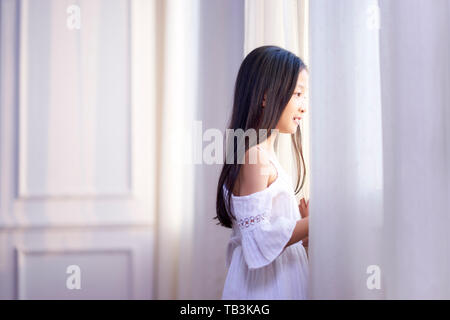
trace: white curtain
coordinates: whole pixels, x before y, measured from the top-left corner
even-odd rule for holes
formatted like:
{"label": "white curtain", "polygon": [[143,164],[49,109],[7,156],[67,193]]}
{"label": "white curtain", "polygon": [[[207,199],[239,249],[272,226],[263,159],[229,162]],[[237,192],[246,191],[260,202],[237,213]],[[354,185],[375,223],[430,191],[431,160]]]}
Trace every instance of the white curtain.
{"label": "white curtain", "polygon": [[450,161],[449,153],[450,139],[449,83],[450,1],[390,0],[317,0],[310,2],[310,84],[312,161],[311,165],[310,242],[311,299],[387,299],[450,298],[449,263],[449,241],[448,234],[450,207],[449,171]]}
{"label": "white curtain", "polygon": [[[276,45],[288,50],[296,54],[308,65],[308,0],[245,0],[245,34],[244,57],[255,48],[265,45]],[[304,197],[309,200],[310,145],[309,128],[310,116],[308,109],[300,126],[301,127],[303,147],[303,154],[307,171],[305,184],[301,191],[297,196],[298,201]],[[290,135],[285,134],[281,134],[278,139],[276,151],[280,162],[287,171],[290,172],[294,182],[296,182],[296,170],[293,158]]]}
{"label": "white curtain", "polygon": [[383,114],[384,203],[384,242],[385,298],[433,298],[450,299],[450,252],[448,230],[450,226],[450,22],[450,0],[427,1],[421,0],[382,1],[380,2],[382,27],[380,35]]}
{"label": "white curtain", "polygon": [[[225,131],[231,108],[234,82],[242,58],[244,27],[243,21],[244,3],[239,0],[228,1],[216,0],[207,1],[193,0],[160,0],[153,2],[153,8],[155,43],[153,65],[153,74],[156,91],[154,98],[155,118],[150,120],[155,127],[157,145],[154,147],[156,196],[155,210],[157,218],[156,255],[154,299],[220,299],[226,274],[225,263],[225,253],[230,230],[216,225],[215,213],[216,188],[221,164],[196,163],[194,152],[199,149],[201,153],[211,141],[202,141],[203,133],[210,128]],[[196,135],[195,124],[201,122],[201,136]]]}
{"label": "white curtain", "polygon": [[189,279],[192,265],[191,259],[193,230],[193,167],[182,160],[190,157],[189,138],[189,129],[196,111],[195,103],[196,79],[198,20],[198,1],[167,0],[154,2],[154,16],[156,23],[154,74],[157,92],[155,96],[156,119],[152,119],[158,144],[155,146],[156,168],[155,172],[156,194],[156,257],[154,299],[175,299],[184,293],[185,288],[178,283],[183,279]]}

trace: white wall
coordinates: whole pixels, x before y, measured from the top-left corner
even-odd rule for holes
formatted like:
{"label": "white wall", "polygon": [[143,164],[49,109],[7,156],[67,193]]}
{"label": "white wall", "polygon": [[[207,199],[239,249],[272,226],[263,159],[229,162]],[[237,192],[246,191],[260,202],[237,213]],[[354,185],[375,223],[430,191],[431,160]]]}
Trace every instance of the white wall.
{"label": "white wall", "polygon": [[[67,28],[67,9],[74,1],[51,0],[33,1],[2,0],[1,5],[1,65],[0,137],[1,141],[0,238],[0,299],[35,299],[152,298],[153,238],[153,221],[151,180],[154,173],[148,156],[151,133],[145,120],[150,118],[138,90],[131,91],[129,79],[136,76],[132,58],[135,48],[131,36],[135,29],[132,17],[136,12],[133,1],[125,0],[88,0],[76,2],[81,9],[81,30]],[[69,290],[66,285],[67,269],[71,265],[78,265],[81,270],[81,290]]]}

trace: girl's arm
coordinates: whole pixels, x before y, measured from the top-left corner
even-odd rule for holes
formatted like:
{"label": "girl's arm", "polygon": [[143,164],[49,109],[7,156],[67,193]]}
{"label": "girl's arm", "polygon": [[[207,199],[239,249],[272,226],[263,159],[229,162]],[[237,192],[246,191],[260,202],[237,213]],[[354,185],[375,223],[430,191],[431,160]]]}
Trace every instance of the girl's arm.
{"label": "girl's arm", "polygon": [[[242,182],[240,185],[240,195],[246,195],[263,190],[268,187],[269,178],[274,169],[270,163],[268,156],[264,152],[260,153],[259,149],[252,147],[245,154],[245,162],[242,168]],[[308,216],[306,216],[297,222],[292,235],[289,241],[284,248],[290,245],[298,242],[308,236],[309,220]],[[250,152],[257,152],[257,157],[252,159],[257,159],[256,164],[250,164]],[[307,215],[307,204],[303,202],[306,208],[306,212],[301,206],[300,211],[303,216],[305,211]]]}
{"label": "girl's arm", "polygon": [[[307,202],[303,197],[300,201],[299,208],[300,214],[302,218],[300,221],[305,219],[309,217],[309,199]],[[305,248],[307,253],[308,245],[308,238],[309,222],[307,222],[306,231],[306,236],[300,239],[301,240],[303,241],[303,245]],[[285,247],[285,248],[290,245],[299,241],[300,240],[294,241],[298,238],[296,238],[293,233],[293,238],[292,236],[291,239]],[[298,236],[301,237],[301,232],[303,231],[298,231]],[[294,233],[296,233],[295,229]]]}
{"label": "girl's arm", "polygon": [[289,246],[300,241],[308,236],[309,222],[309,217],[305,217],[300,220],[298,220],[295,227],[292,235],[290,239],[286,245],[285,245],[284,249]]}
{"label": "girl's arm", "polygon": [[302,240],[302,244],[306,252],[306,253],[308,257],[308,252],[309,238],[307,237],[303,239]]}

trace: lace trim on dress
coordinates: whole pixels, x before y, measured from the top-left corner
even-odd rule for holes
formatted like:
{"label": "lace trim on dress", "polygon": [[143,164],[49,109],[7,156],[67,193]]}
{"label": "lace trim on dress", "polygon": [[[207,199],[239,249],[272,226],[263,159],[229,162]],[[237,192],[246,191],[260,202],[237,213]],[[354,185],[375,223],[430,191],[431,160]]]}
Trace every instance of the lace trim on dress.
{"label": "lace trim on dress", "polygon": [[262,214],[258,214],[260,215],[252,216],[243,219],[239,219],[238,226],[239,224],[240,229],[244,229],[249,227],[255,225],[255,223],[258,223],[264,220],[266,220],[266,216]]}

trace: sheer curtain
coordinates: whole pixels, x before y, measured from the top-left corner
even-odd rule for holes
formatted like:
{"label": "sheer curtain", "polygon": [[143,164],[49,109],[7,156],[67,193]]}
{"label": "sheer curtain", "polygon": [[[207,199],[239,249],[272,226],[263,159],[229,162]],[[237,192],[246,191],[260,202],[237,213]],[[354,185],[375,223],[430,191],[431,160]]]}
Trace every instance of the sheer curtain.
{"label": "sheer curtain", "polygon": [[[155,93],[152,107],[155,111],[155,118],[150,120],[155,129],[156,144],[153,149],[153,158],[156,162],[154,179],[156,187],[155,204],[157,236],[155,240],[156,256],[154,298],[159,299],[220,299],[226,274],[225,265],[225,253],[230,231],[216,225],[215,214],[216,188],[221,165],[207,163],[201,159],[201,163],[196,163],[195,150],[200,150],[200,155],[210,142],[202,135],[207,129],[225,130],[231,106],[234,82],[242,57],[244,28],[243,20],[244,4],[239,0],[226,1],[218,0],[160,0],[152,2],[152,14],[155,22],[150,33],[154,36],[152,81],[155,85]],[[201,135],[196,135],[196,124],[201,123]]]}
{"label": "sheer curtain", "polygon": [[448,232],[450,208],[449,171],[450,162],[449,61],[450,24],[449,1],[391,0],[315,0],[310,3],[310,84],[312,161],[311,165],[310,242],[311,299],[357,299],[449,298],[449,243]]}
{"label": "sheer curtain", "polygon": [[198,23],[198,1],[167,0],[152,2],[153,16],[155,20],[154,30],[155,38],[154,43],[153,76],[156,92],[154,99],[155,119],[151,119],[157,143],[154,147],[155,169],[154,179],[156,187],[155,203],[157,235],[155,241],[156,262],[154,279],[155,284],[154,293],[155,299],[177,299],[184,289],[182,279],[189,279],[192,268],[193,222],[194,216],[193,193],[193,183],[194,167],[181,160],[188,158],[190,154],[189,144],[190,140],[189,129],[196,111],[195,101],[196,79]]}
{"label": "sheer curtain", "polygon": [[419,0],[409,0],[392,1],[380,0],[382,26],[380,35],[383,114],[384,206],[384,241],[385,298],[431,298],[450,299],[450,257],[448,229],[450,225],[450,50],[450,0],[429,1]]}

